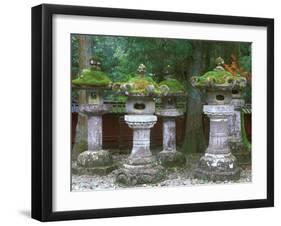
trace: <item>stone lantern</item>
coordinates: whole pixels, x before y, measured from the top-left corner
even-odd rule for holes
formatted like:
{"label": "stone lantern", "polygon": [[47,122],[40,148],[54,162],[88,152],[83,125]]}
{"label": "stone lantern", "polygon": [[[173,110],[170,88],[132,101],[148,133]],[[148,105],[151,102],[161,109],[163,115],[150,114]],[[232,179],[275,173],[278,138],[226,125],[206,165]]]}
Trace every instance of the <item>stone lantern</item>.
{"label": "stone lantern", "polygon": [[210,71],[199,77],[192,77],[191,82],[193,86],[206,91],[207,95],[207,105],[204,105],[203,110],[206,115],[210,118],[210,125],[209,144],[204,154],[199,161],[198,166],[194,172],[194,176],[200,179],[216,181],[226,181],[239,179],[240,175],[240,170],[236,158],[231,152],[229,142],[229,118],[233,116],[234,112],[234,107],[231,103],[232,99],[232,90],[236,90],[246,86],[246,79],[238,75],[234,76],[230,73],[224,70],[222,66],[224,62],[222,58],[218,58],[216,61],[217,65],[213,71]]}
{"label": "stone lantern", "polygon": [[86,104],[79,104],[79,112],[87,116],[88,122],[88,137],[87,141],[88,145],[88,149],[78,155],[77,161],[77,165],[73,167],[73,172],[80,174],[99,174],[103,175],[108,173],[112,171],[115,167],[112,158],[111,154],[107,151],[102,149],[102,115],[110,110],[110,106],[104,104],[103,99],[103,90],[109,88],[111,84],[111,80],[107,76],[106,74],[101,71],[100,66],[101,65],[100,60],[96,57],[90,58],[90,63],[91,67],[88,69],[84,69],[77,79],[72,80],[73,87],[79,90],[86,90]]}
{"label": "stone lantern", "polygon": [[184,87],[179,81],[174,78],[171,66],[169,64],[164,71],[164,80],[158,84],[161,91],[161,95],[162,107],[156,114],[163,118],[163,150],[158,154],[158,158],[161,164],[166,167],[179,167],[184,165],[186,161],[185,156],[181,152],[177,151],[176,146],[176,117],[182,116],[183,112],[177,109],[176,104],[177,98],[181,96],[186,96],[186,92]]}
{"label": "stone lantern", "polygon": [[157,121],[157,116],[154,115],[155,111],[155,104],[153,97],[159,92],[157,84],[150,78],[145,75],[146,69],[142,63],[138,68],[138,75],[120,86],[120,91],[128,97],[126,104],[126,110],[125,121],[132,130],[133,128],[133,148],[126,162],[117,174],[116,179],[118,183],[130,186],[130,185],[156,183],[163,178],[163,170],[162,166],[158,164],[156,157],[152,155],[150,148],[150,131],[151,129]]}
{"label": "stone lantern", "polygon": [[245,102],[241,95],[242,89],[235,89],[233,90],[232,91],[232,96],[231,105],[235,106],[234,107],[234,113],[232,117],[230,117],[229,125],[230,133],[230,141],[231,149],[236,152],[239,152],[243,150],[243,145],[241,131],[241,109],[245,104]]}

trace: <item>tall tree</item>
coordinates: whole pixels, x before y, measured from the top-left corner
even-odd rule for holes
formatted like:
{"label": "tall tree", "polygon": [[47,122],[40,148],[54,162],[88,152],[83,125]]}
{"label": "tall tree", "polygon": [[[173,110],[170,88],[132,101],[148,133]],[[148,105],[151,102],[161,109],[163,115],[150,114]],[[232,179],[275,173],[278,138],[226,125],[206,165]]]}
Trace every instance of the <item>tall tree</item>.
{"label": "tall tree", "polygon": [[[78,120],[76,128],[75,139],[75,143],[72,150],[72,156],[75,160],[79,153],[87,149],[87,117],[83,115],[79,114],[78,115]],[[79,35],[77,36],[78,44],[78,49],[79,55],[78,53],[79,70],[80,72],[84,69],[89,67],[89,61],[93,54],[93,52],[91,36],[87,35]],[[80,90],[78,96],[78,104],[81,104],[86,103],[86,94],[85,90]]]}
{"label": "tall tree", "polygon": [[186,153],[201,152],[205,149],[206,146],[204,137],[202,121],[202,99],[201,94],[199,90],[191,86],[190,81],[191,76],[197,75],[201,75],[206,66],[206,57],[207,45],[202,41],[193,41],[193,52],[192,56],[189,60],[187,66],[187,80],[186,78],[188,93],[187,105],[185,135],[184,142],[182,146],[182,152]]}

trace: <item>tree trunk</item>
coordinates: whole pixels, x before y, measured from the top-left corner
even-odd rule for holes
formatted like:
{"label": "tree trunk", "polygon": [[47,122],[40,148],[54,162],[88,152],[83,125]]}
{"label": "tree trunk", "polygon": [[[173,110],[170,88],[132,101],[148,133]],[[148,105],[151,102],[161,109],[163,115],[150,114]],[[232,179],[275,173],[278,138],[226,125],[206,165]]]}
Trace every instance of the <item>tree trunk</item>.
{"label": "tree trunk", "polygon": [[202,120],[202,105],[201,94],[199,90],[191,86],[190,81],[190,76],[197,76],[202,74],[203,70],[206,66],[207,48],[203,41],[194,41],[193,44],[194,49],[193,50],[193,55],[188,68],[187,73],[187,86],[188,94],[187,105],[186,122],[186,126],[184,142],[181,150],[185,153],[194,153],[203,152],[206,147],[203,129]]}
{"label": "tree trunk", "polygon": [[[86,150],[87,150],[87,117],[79,113],[78,118],[78,120],[76,128],[75,143],[72,150],[72,157],[75,161],[76,160],[78,155],[82,152]],[[93,54],[92,51],[92,44],[90,36],[84,35],[80,35],[78,36],[79,48],[79,67],[80,71],[85,68],[89,68],[89,61]],[[86,103],[86,94],[85,90],[80,90],[79,93],[78,104]]]}

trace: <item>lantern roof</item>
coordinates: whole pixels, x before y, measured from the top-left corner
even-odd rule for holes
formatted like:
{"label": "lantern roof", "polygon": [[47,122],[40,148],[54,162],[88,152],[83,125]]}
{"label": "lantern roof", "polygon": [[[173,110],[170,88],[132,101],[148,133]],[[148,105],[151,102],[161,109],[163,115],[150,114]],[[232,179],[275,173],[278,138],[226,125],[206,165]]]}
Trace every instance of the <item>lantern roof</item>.
{"label": "lantern roof", "polygon": [[159,83],[160,91],[161,89],[161,94],[165,96],[177,96],[186,95],[186,89],[182,83],[178,80],[175,78],[173,69],[172,68],[170,65],[167,65],[164,69],[164,80]]}
{"label": "lantern roof", "polygon": [[217,66],[211,71],[207,72],[201,76],[193,76],[191,79],[191,84],[195,87],[205,89],[220,90],[224,90],[241,89],[245,87],[247,82],[246,78],[241,76],[242,75],[238,74],[234,75],[224,69],[223,65],[224,63],[223,59],[220,57],[216,59],[216,61]]}
{"label": "lantern roof", "polygon": [[104,88],[108,87],[111,83],[111,81],[107,75],[106,73],[102,72],[100,66],[101,66],[100,59],[97,57],[92,57],[89,62],[90,66],[89,68],[85,69],[83,69],[76,79],[72,80],[72,83],[74,87],[83,88]]}
{"label": "lantern roof", "polygon": [[146,71],[146,68],[144,64],[140,64],[137,70],[138,72],[134,77],[123,83],[115,83],[119,92],[123,93],[128,96],[155,96],[159,94],[160,92],[158,84],[150,77],[145,75]]}

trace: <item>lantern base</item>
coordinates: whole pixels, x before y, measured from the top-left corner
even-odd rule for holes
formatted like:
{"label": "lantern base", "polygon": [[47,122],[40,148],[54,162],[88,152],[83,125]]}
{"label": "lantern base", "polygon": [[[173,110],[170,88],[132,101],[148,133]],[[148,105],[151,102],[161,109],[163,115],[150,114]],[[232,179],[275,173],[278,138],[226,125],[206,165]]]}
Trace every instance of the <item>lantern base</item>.
{"label": "lantern base", "polygon": [[109,166],[99,167],[87,167],[87,168],[79,166],[72,166],[72,173],[78,175],[99,175],[101,176],[106,175],[110,173],[117,168],[117,165],[113,164]]}
{"label": "lantern base", "polygon": [[166,151],[164,150],[160,152],[157,157],[161,165],[168,168],[177,167],[182,167],[185,165],[186,161],[184,154],[180,152],[176,151]]}
{"label": "lantern base", "polygon": [[242,167],[246,166],[251,164],[251,153],[245,146],[242,142],[232,142],[232,141],[228,144],[230,144],[230,147],[231,151],[235,157],[236,157],[239,164]]}
{"label": "lantern base", "polygon": [[230,181],[237,180],[240,178],[240,174],[241,170],[238,164],[235,156],[230,153],[228,154],[210,154],[206,153],[199,161],[198,167],[196,168],[194,173],[194,177],[199,179],[211,181]]}
{"label": "lantern base", "polygon": [[79,155],[77,160],[77,164],[72,167],[72,172],[80,175],[83,174],[94,175],[92,174],[104,175],[109,173],[113,170],[116,169],[116,165],[113,162],[112,156],[109,152],[105,150],[101,150],[97,151],[88,150],[83,152]]}
{"label": "lantern base", "polygon": [[242,142],[233,140],[234,141],[230,140],[229,142],[229,146],[231,150],[232,154],[234,152],[243,152],[245,148]]}
{"label": "lantern base", "polygon": [[122,169],[118,170],[118,172],[116,178],[116,182],[119,184],[127,186],[134,186],[140,184],[153,184],[159,182],[164,179],[165,174],[164,172],[164,168],[156,163],[153,164],[139,165],[134,165],[124,164]]}

